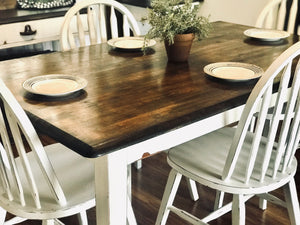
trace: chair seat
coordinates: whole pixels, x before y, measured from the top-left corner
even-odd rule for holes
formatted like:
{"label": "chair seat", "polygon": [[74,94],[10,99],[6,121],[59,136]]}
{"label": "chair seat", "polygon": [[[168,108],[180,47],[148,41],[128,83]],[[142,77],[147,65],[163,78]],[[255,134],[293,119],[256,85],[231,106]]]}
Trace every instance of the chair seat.
{"label": "chair seat", "polygon": [[[169,150],[168,157],[168,164],[183,175],[191,178],[200,183],[215,189],[229,193],[236,194],[242,193],[247,194],[254,194],[265,193],[278,188],[292,179],[297,169],[297,162],[295,157],[287,172],[288,176],[285,174],[278,174],[277,178],[273,180],[269,172],[264,181],[260,183],[257,170],[254,171],[248,184],[244,184],[244,173],[247,163],[249,150],[252,137],[251,133],[249,133],[240,157],[238,161],[237,169],[234,172],[232,177],[228,180],[222,180],[222,174],[226,159],[228,154],[235,130],[236,129],[228,127],[215,131],[183,144]],[[259,152],[261,160],[263,157],[263,147]],[[259,162],[254,168],[259,168]],[[271,161],[274,157],[274,154],[272,154]],[[263,142],[261,146],[262,148],[265,144]],[[274,153],[277,150],[273,150]]]}
{"label": "chair seat", "polygon": [[[43,175],[38,167],[38,165],[35,160],[30,160],[34,157],[33,152],[27,153],[32,170],[39,181],[38,189],[40,194],[41,204],[41,208],[37,209],[31,197],[31,193],[27,184],[24,184],[24,189],[26,206],[22,207],[18,199],[11,201],[8,200],[7,195],[1,194],[0,197],[1,206],[6,210],[12,213],[28,219],[44,219],[66,217],[88,209],[95,206],[94,175],[94,167],[92,162],[64,146],[58,143],[44,147],[58,177],[58,179],[65,193],[67,204],[61,207],[57,202],[53,200],[52,194],[46,182],[42,177]],[[16,160],[17,167],[21,163],[18,157]],[[22,176],[26,176],[24,173],[20,173],[22,181]]]}

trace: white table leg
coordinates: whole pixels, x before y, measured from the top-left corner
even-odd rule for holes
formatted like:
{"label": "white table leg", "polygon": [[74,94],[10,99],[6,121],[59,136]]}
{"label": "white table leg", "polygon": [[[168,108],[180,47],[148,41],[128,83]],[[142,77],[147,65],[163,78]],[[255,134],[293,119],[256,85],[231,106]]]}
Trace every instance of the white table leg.
{"label": "white table leg", "polygon": [[127,209],[127,160],[125,155],[122,151],[119,151],[94,159],[95,167],[95,181],[96,203],[96,207],[97,225],[126,225]]}

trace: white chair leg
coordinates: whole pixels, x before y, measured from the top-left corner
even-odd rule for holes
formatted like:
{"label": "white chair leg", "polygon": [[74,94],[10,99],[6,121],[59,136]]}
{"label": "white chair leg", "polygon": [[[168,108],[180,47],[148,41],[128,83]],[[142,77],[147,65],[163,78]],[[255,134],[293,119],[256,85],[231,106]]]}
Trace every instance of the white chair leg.
{"label": "white chair leg", "polygon": [[292,225],[299,225],[300,223],[300,216],[299,202],[298,200],[296,187],[294,179],[293,178],[290,182],[283,187],[288,212],[291,224]]}
{"label": "white chair leg", "polygon": [[186,177],[186,179],[188,187],[189,192],[191,197],[193,201],[197,201],[199,198],[198,192],[197,189],[196,183],[195,181],[190,179]]}
{"label": "white chair leg", "polygon": [[214,206],[214,210],[216,210],[222,207],[225,193],[217,190],[216,193],[215,201]]}
{"label": "white chair leg", "polygon": [[232,210],[232,225],[245,225],[245,204],[244,200],[243,195],[233,195]]}
{"label": "white chair leg", "polygon": [[80,212],[77,216],[78,216],[79,224],[82,225],[88,225],[88,222],[87,215],[86,211],[84,211]]}
{"label": "white chair leg", "polygon": [[170,172],[168,179],[163,196],[158,214],[155,225],[165,225],[170,211],[169,212],[168,206],[172,205],[179,185],[182,175],[178,173],[173,169]]}

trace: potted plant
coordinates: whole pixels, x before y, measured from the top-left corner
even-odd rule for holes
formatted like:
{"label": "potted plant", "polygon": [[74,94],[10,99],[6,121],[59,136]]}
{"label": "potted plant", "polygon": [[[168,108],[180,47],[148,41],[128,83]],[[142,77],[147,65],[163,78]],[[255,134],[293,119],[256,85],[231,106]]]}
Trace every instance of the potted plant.
{"label": "potted plant", "polygon": [[142,22],[147,21],[151,27],[147,34],[145,36],[145,40],[157,38],[162,41],[164,41],[169,61],[186,61],[188,57],[192,43],[196,35],[199,41],[207,36],[212,26],[207,17],[199,16],[199,5],[193,5],[191,0],[152,0],[151,4],[151,8],[148,9],[148,15],[146,18],[142,18]]}

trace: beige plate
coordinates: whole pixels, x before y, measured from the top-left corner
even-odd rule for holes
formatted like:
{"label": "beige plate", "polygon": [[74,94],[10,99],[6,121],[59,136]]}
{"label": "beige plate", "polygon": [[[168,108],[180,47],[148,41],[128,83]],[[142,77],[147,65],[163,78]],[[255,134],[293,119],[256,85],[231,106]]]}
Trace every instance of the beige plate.
{"label": "beige plate", "polygon": [[86,87],[87,83],[88,82],[84,79],[79,77],[67,75],[59,74],[53,74],[49,75],[46,75],[34,77],[27,80],[23,83],[23,88],[27,91],[34,94],[38,94],[40,95],[56,97],[68,95],[80,90]]}
{"label": "beige plate", "polygon": [[[121,37],[119,38],[111,39],[107,42],[108,44],[109,45],[116,48],[130,50],[137,50],[142,48],[144,44],[144,38],[142,37]],[[147,41],[146,43],[146,47],[151,47],[155,45],[156,43],[156,41],[151,39],[152,40]]]}
{"label": "beige plate", "polygon": [[288,32],[279,30],[264,29],[252,28],[254,29],[249,29],[243,32],[248,37],[254,38],[257,39],[264,41],[278,41],[285,38],[289,37],[290,35]]}
{"label": "beige plate", "polygon": [[235,62],[220,62],[218,63],[213,63],[208,65],[204,67],[204,72],[209,75],[213,77],[230,81],[248,81],[250,80],[259,78],[263,73],[263,72],[262,68],[252,64],[243,63]]}

